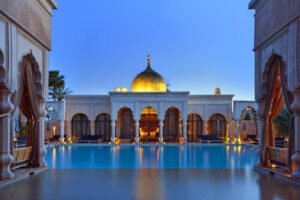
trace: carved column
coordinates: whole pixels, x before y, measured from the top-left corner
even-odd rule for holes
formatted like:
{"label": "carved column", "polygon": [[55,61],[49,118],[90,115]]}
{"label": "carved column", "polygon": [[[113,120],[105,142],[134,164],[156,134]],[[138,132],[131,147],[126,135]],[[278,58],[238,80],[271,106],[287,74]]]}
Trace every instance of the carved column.
{"label": "carved column", "polygon": [[160,143],[163,143],[163,122],[161,119],[159,122],[159,139]]}
{"label": "carved column", "polygon": [[10,113],[13,108],[13,106],[10,101],[11,92],[7,89],[5,85],[1,85],[1,79],[0,81],[0,180],[9,179],[13,177],[15,175],[11,172],[10,167],[10,166],[13,161],[13,157],[10,153],[11,149],[10,148],[10,133],[11,117]]}
{"label": "carved column", "polygon": [[228,140],[229,142],[230,138],[229,135],[230,137],[229,133],[230,135],[229,130],[230,126],[230,122],[227,122],[226,125],[226,140]]}
{"label": "carved column", "polygon": [[46,110],[44,108],[45,100],[40,100],[40,105],[39,110],[40,108],[39,117],[39,125],[40,131],[39,129],[40,147],[40,167],[46,167],[47,165],[46,160],[45,162],[44,157],[47,151],[46,150],[44,144],[44,129],[45,131],[44,124],[44,118],[46,114]]}
{"label": "carved column", "polygon": [[239,122],[237,121],[235,121],[235,138],[237,142],[239,138]]}
{"label": "carved column", "polygon": [[63,120],[61,120],[59,125],[60,127],[60,143],[64,143],[65,140],[64,135],[64,129],[65,125]]}
{"label": "carved column", "polygon": [[295,152],[292,157],[292,160],[295,164],[295,169],[293,173],[292,171],[292,177],[296,179],[300,179],[300,89],[295,89],[293,92],[294,97],[294,101],[291,106],[291,108],[294,114],[294,128],[295,134],[293,139],[295,140]]}
{"label": "carved column", "polygon": [[71,122],[69,121],[65,121],[66,126],[67,130],[67,134],[66,132],[67,136],[67,139],[70,140],[71,136]]}
{"label": "carved column", "polygon": [[111,132],[112,130],[111,135],[111,139],[112,141],[110,142],[115,143],[115,132],[116,124],[115,120],[112,120],[111,127]]}
{"label": "carved column", "polygon": [[17,120],[13,119],[11,121],[11,134],[12,132],[11,136],[12,134],[12,140],[15,140],[16,138],[16,129],[15,131],[16,127],[16,121]]}
{"label": "carved column", "polygon": [[182,124],[183,128],[182,126],[183,130],[183,134],[184,144],[187,140],[187,124],[186,120],[182,120]]}
{"label": "carved column", "polygon": [[207,135],[207,129],[208,125],[207,121],[204,121],[203,124],[204,124],[203,127],[203,135]]}
{"label": "carved column", "polygon": [[91,121],[90,126],[91,134],[92,136],[95,135],[95,121]]}
{"label": "carved column", "polygon": [[265,165],[264,164],[264,155],[266,143],[266,135],[264,131],[265,124],[265,120],[266,120],[263,116],[261,112],[264,112],[261,110],[259,110],[258,115],[259,115],[258,122],[258,127],[259,143],[259,147],[257,152],[258,152],[259,157],[259,161],[258,165],[261,166]]}
{"label": "carved column", "polygon": [[139,120],[134,120],[136,121],[135,126],[135,130],[136,128],[135,132],[136,136],[135,134],[135,142],[138,143],[139,143],[139,127],[140,123],[139,125]]}

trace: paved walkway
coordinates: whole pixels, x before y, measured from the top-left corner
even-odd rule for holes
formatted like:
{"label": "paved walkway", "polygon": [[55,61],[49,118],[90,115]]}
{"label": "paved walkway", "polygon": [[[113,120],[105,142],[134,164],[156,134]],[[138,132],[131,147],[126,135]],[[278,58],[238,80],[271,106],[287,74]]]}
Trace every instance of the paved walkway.
{"label": "paved walkway", "polygon": [[285,199],[292,200],[300,197],[300,188],[287,183],[278,179],[249,170],[197,169],[193,170],[163,169],[165,170],[153,169],[143,169],[139,170],[129,169],[118,169],[108,170],[94,169],[72,170],[61,169],[63,170],[48,170],[15,183],[0,188],[0,199],[20,199],[24,200],[45,199],[73,199],[82,199],[86,200],[95,199],[143,199],[147,200],[164,199],[168,199],[172,200],[177,199],[183,200],[192,199],[203,199],[207,200],[212,199],[236,200],[275,199]]}

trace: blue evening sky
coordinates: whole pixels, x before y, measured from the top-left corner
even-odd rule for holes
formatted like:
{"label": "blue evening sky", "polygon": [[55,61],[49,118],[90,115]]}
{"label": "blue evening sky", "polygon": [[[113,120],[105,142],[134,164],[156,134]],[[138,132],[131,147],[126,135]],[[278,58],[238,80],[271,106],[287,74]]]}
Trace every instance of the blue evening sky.
{"label": "blue evening sky", "polygon": [[236,100],[254,100],[254,55],[252,51],[254,34],[254,12],[248,10],[249,0],[151,0],[89,0],[85,1],[73,0],[58,0],[59,9],[53,13],[52,40],[52,51],[50,55],[50,70],[58,69],[66,78],[67,86],[73,90],[73,94],[106,94],[117,86],[131,88],[131,82],[137,74],[146,68],[147,54],[150,50],[152,68],[161,74],[170,85],[169,90],[174,91],[189,91],[193,94],[213,94],[214,88],[220,87],[222,94],[234,94]]}

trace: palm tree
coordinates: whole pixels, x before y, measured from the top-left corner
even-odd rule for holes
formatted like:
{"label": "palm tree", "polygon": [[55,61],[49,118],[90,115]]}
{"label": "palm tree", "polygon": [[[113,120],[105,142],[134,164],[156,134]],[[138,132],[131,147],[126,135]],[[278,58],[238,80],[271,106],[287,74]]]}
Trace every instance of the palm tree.
{"label": "palm tree", "polygon": [[49,95],[55,102],[56,100],[60,101],[65,97],[63,96],[71,93],[71,90],[67,88],[66,90],[65,87],[65,77],[62,75],[60,75],[58,70],[53,70],[55,71],[49,71]]}
{"label": "palm tree", "polygon": [[64,84],[63,86],[58,88],[58,90],[57,97],[58,101],[62,101],[66,95],[73,93],[72,92],[69,88],[65,88]]}

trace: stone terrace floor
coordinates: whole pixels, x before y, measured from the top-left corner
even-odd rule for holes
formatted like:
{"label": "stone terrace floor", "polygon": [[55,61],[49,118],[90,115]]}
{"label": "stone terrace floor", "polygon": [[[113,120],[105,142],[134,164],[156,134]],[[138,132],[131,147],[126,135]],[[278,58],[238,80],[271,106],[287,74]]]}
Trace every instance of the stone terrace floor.
{"label": "stone terrace floor", "polygon": [[0,199],[20,199],[24,200],[45,199],[73,199],[83,199],[87,200],[94,199],[171,199],[203,199],[207,200],[212,199],[236,200],[275,199],[285,199],[292,200],[300,197],[300,187],[288,183],[270,176],[258,173],[251,169],[169,169],[141,169],[137,170],[133,169],[58,169],[54,170],[49,170],[29,177],[15,183],[10,184],[0,188]]}

